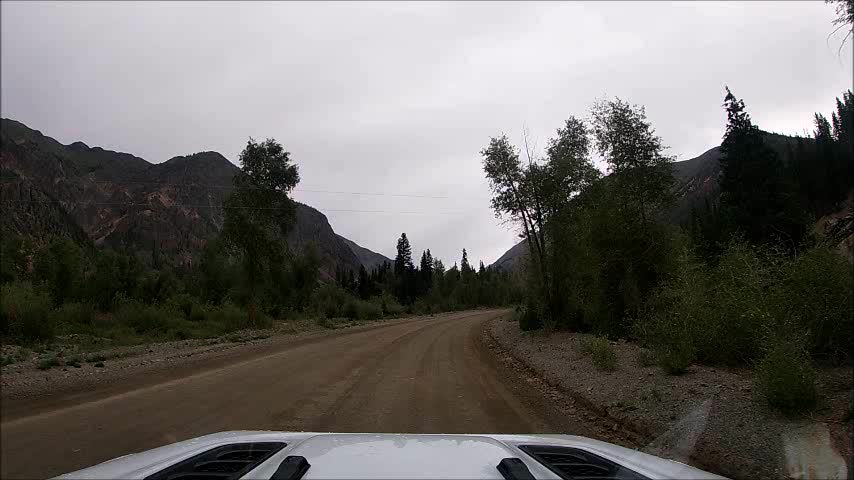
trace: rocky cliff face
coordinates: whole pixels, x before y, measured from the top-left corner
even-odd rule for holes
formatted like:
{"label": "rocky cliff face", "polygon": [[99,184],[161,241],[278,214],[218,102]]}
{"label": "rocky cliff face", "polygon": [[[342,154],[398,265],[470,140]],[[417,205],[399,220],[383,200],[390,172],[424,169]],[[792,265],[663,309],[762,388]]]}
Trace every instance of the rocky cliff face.
{"label": "rocky cliff face", "polygon": [[[191,262],[194,254],[223,227],[222,203],[231,190],[232,178],[239,169],[217,152],[204,152],[173,158],[157,165],[132,155],[88,146],[81,142],[64,145],[16,121],[2,119],[0,126],[0,196],[3,208],[2,226],[6,229],[39,237],[55,234],[69,236],[83,243],[89,242],[97,247],[126,248],[147,256],[154,250],[173,255],[181,262]],[[322,273],[334,272],[336,266],[356,270],[362,264],[350,242],[334,232],[323,214],[307,205],[297,204],[296,221],[286,243],[296,252],[312,245],[320,256]]]}

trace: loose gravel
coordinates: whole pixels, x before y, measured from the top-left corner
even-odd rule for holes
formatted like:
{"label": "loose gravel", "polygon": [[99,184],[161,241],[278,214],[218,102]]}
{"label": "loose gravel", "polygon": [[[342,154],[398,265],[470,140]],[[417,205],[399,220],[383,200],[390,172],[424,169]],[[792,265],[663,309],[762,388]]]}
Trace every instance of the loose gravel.
{"label": "loose gravel", "polygon": [[[852,454],[852,420],[844,418],[852,401],[852,369],[848,367],[820,368],[819,392],[824,402],[809,416],[789,418],[769,409],[754,390],[752,373],[747,369],[722,369],[693,365],[685,375],[669,376],[656,366],[643,366],[640,347],[627,341],[611,342],[617,356],[617,371],[605,372],[595,368],[590,357],[582,352],[582,341],[591,335],[563,332],[521,332],[516,321],[496,320],[485,328],[493,340],[525,366],[538,374],[549,384],[568,394],[587,407],[631,430],[645,439],[644,451],[736,478],[773,478],[796,477],[822,478],[840,474],[852,479],[850,459]],[[804,439],[822,453],[803,456],[803,451],[792,447]]]}

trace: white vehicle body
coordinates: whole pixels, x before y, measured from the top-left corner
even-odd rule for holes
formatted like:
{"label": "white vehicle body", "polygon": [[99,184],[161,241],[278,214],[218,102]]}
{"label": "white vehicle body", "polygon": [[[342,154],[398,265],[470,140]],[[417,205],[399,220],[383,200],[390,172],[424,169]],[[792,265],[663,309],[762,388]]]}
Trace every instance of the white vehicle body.
{"label": "white vehicle body", "polygon": [[557,479],[562,478],[518,447],[543,446],[567,447],[584,451],[617,464],[649,479],[682,479],[723,478],[687,465],[593,439],[567,435],[478,435],[369,434],[243,431],[232,431],[208,435],[121,457],[58,477],[68,479],[142,479],[218,447],[255,442],[284,442],[286,446],[244,473],[240,478],[270,479],[288,456],[303,456],[310,466],[301,479],[505,479],[496,467],[503,458],[520,459],[534,478]]}

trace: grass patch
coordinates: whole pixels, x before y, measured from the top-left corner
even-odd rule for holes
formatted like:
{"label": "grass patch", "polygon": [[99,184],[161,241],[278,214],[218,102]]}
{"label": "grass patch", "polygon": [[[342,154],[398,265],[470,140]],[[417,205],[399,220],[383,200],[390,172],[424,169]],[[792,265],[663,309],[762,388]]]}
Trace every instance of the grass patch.
{"label": "grass patch", "polygon": [[606,371],[615,371],[617,367],[617,358],[614,349],[606,337],[589,337],[582,340],[581,351],[586,354],[590,354],[594,365],[601,370]]}

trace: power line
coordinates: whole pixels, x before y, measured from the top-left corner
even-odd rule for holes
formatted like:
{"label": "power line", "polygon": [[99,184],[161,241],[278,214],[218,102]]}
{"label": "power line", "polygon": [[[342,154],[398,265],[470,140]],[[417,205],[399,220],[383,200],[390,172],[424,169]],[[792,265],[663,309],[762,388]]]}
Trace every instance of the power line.
{"label": "power line", "polygon": [[[146,207],[150,209],[159,208],[200,208],[223,209],[223,210],[234,209],[267,210],[286,210],[290,207],[263,207],[241,206],[210,205],[208,204],[181,204],[161,205],[159,206],[147,203],[117,202],[65,202],[57,200],[4,200],[0,203],[31,204],[56,204],[62,206],[76,205],[81,206],[106,206],[135,207]],[[324,212],[372,213],[400,214],[421,215],[445,215],[454,216],[467,214],[468,212],[459,211],[455,212],[437,212],[401,211],[379,210],[343,209],[323,209]]]}
{"label": "power line", "polygon": [[[434,199],[445,199],[449,200],[460,199],[489,200],[490,197],[429,195],[413,194],[388,193],[314,189],[310,189],[297,187],[292,190],[296,192],[318,193],[329,194],[342,194],[362,196],[381,196],[411,198]],[[111,181],[99,180],[97,181],[91,181],[86,183],[113,185],[156,185],[178,187],[190,187],[208,189],[234,189],[233,185],[217,184],[187,183],[125,180],[119,181]],[[255,190],[276,190],[271,188],[248,186],[248,188]],[[0,183],[14,183],[16,180],[2,180]]]}

